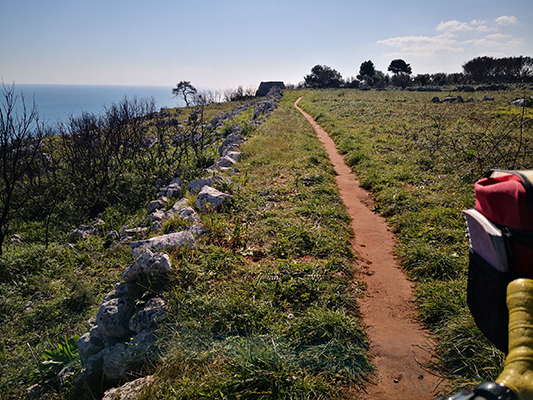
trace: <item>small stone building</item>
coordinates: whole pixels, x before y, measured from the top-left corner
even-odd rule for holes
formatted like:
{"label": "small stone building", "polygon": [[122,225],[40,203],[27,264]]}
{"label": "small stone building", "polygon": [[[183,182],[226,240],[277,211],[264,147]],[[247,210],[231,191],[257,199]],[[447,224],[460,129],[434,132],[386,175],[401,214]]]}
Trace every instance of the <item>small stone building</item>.
{"label": "small stone building", "polygon": [[255,95],[258,96],[266,96],[270,90],[270,89],[274,87],[278,87],[282,89],[282,90],[286,88],[283,82],[279,81],[269,81],[267,82],[261,82],[257,91]]}

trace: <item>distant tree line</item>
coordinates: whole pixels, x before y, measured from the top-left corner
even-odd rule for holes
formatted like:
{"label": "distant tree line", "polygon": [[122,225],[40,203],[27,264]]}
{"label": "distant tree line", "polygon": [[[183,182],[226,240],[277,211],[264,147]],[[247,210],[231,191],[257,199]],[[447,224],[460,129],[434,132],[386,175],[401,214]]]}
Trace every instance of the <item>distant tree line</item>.
{"label": "distant tree line", "polygon": [[393,59],[386,70],[392,73],[392,77],[376,69],[371,60],[362,62],[357,76],[344,79],[338,71],[326,65],[316,65],[311,69],[311,73],[305,76],[301,86],[311,88],[382,88],[388,86],[402,87],[417,86],[439,86],[465,84],[477,84],[518,83],[533,82],[533,57],[515,57],[497,58],[485,56],[475,58],[462,65],[463,72],[455,73],[418,74],[413,77],[411,66],[401,59]]}
{"label": "distant tree line", "polygon": [[465,63],[463,67],[465,79],[470,83],[516,83],[518,82],[533,81],[533,57],[516,57],[496,58],[485,56],[475,58]]}

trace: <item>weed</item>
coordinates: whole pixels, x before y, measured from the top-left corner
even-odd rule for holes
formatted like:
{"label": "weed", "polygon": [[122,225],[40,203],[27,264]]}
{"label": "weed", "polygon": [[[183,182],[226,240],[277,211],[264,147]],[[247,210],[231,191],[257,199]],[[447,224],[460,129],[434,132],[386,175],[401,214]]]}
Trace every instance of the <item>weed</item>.
{"label": "weed", "polygon": [[30,380],[44,384],[56,383],[52,382],[64,368],[70,368],[79,367],[80,361],[78,353],[77,344],[79,337],[80,336],[76,335],[71,338],[59,338],[56,344],[50,349],[44,350],[42,355],[40,361],[36,361],[37,365],[37,369],[30,374]]}
{"label": "weed", "polygon": [[185,220],[176,215],[171,218],[167,219],[163,222],[161,230],[163,234],[167,234],[173,232],[183,230],[185,230],[193,224],[193,222],[188,220]]}

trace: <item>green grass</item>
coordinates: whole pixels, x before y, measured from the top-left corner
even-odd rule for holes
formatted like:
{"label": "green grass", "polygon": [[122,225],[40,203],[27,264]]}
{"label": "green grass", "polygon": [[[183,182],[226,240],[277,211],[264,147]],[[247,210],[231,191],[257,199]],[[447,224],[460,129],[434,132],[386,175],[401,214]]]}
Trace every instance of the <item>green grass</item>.
{"label": "green grass", "polygon": [[[329,399],[339,397],[343,385],[363,386],[372,369],[366,354],[368,343],[359,319],[355,300],[364,291],[364,285],[353,278],[353,255],[351,251],[349,220],[335,186],[335,173],[309,125],[292,106],[294,99],[289,95],[267,122],[257,128],[245,124],[245,132],[249,140],[241,147],[246,157],[239,165],[240,172],[224,190],[235,197],[221,212],[207,212],[199,216],[210,232],[199,240],[195,249],[181,248],[170,253],[175,270],[165,288],[151,288],[169,304],[168,318],[160,330],[161,357],[145,366],[145,373],[156,373],[156,383],[145,390],[144,398],[172,399],[183,398]],[[2,398],[20,398],[30,384],[39,381],[39,375],[34,373],[42,355],[55,348],[62,340],[87,331],[86,321],[95,315],[101,299],[120,279],[120,274],[131,262],[128,244],[111,247],[105,240],[90,238],[71,249],[61,244],[61,233],[53,237],[58,243],[46,248],[40,244],[8,245],[0,263],[1,357],[0,394]],[[69,384],[59,392],[53,388],[53,377],[46,388],[46,396],[57,399],[100,398],[106,387],[101,381],[81,392]],[[109,207],[103,215],[107,229],[119,229],[124,223],[134,226],[144,217],[143,210],[132,210],[126,214],[121,207]],[[165,232],[179,227],[183,222],[176,219],[165,223]],[[254,109],[250,109],[234,122],[244,124]],[[213,105],[218,113],[228,105]],[[221,132],[231,132],[230,122]],[[74,370],[79,371],[81,364],[74,362]],[[36,229],[26,225],[28,234]],[[28,311],[22,311],[30,299]]]}
{"label": "green grass", "polygon": [[[436,95],[443,97],[449,94],[393,91],[382,92],[346,90],[304,91],[300,106],[309,113],[331,134],[346,162],[358,176],[363,187],[371,191],[376,203],[376,210],[386,217],[398,240],[397,254],[406,272],[417,284],[419,318],[430,327],[437,341],[438,365],[451,381],[454,388],[496,378],[502,368],[503,355],[486,340],[475,326],[466,305],[466,278],[468,262],[468,244],[467,233],[461,210],[474,207],[474,183],[490,168],[515,169],[533,169],[533,110],[509,106],[509,102],[524,95],[524,88],[493,93],[496,101],[455,104],[431,104],[430,99]],[[474,93],[478,101],[485,93]],[[465,99],[473,94],[462,94]]]}
{"label": "green grass", "polygon": [[[505,105],[523,93],[510,91],[496,94],[496,102],[453,104],[430,104],[431,93],[332,91],[287,92],[279,107],[260,128],[245,123],[254,109],[249,109],[222,129],[221,138],[230,133],[233,122],[244,124],[248,140],[242,147],[245,157],[231,183],[223,189],[235,197],[220,213],[208,212],[199,216],[209,230],[194,249],[181,248],[170,253],[175,270],[164,288],[151,288],[169,304],[168,318],[160,330],[161,356],[146,365],[144,373],[154,373],[157,380],[140,395],[145,399],[249,398],[254,399],[329,399],[342,397],[343,386],[363,386],[372,369],[367,356],[368,344],[355,301],[366,287],[355,278],[349,220],[335,185],[335,173],[308,122],[291,106],[297,97],[305,95],[300,104],[331,134],[349,166],[357,173],[363,186],[373,192],[377,211],[384,215],[398,238],[397,254],[410,278],[417,283],[417,304],[420,320],[429,325],[437,340],[438,365],[457,387],[496,377],[501,369],[503,356],[483,338],[470,317],[465,301],[468,240],[460,211],[473,206],[473,182],[490,167],[531,169],[531,110],[521,111]],[[109,246],[104,239],[86,239],[73,250],[63,244],[70,227],[56,223],[48,248],[42,244],[42,228],[33,222],[16,221],[28,244],[7,244],[0,265],[0,397],[8,399],[21,398],[27,386],[39,380],[37,372],[42,354],[52,354],[65,339],[88,331],[86,321],[95,315],[102,297],[109,292],[132,260],[128,245]],[[136,225],[144,218],[145,210],[111,206],[102,215],[107,229],[119,229],[123,224]],[[56,399],[100,398],[105,387],[100,383],[81,393],[68,384],[58,393],[51,379],[45,396]],[[229,111],[235,104],[221,103],[206,108],[205,121],[222,112]],[[200,172],[208,160],[201,160],[183,170],[188,180]],[[172,219],[164,226],[168,232],[184,222]],[[191,110],[183,109],[180,119],[185,119]],[[81,368],[74,355],[73,370]],[[55,219],[70,206],[66,202]],[[214,146],[205,156],[212,157]]]}
{"label": "green grass", "polygon": [[[103,241],[91,239],[80,245],[79,249],[73,250],[65,246],[54,245],[47,248],[41,245],[11,245],[0,260],[1,281],[0,288],[0,394],[3,399],[17,398],[34,382],[41,381],[40,375],[35,373],[41,361],[41,355],[48,350],[53,350],[63,338],[70,338],[77,334],[82,335],[88,328],[86,322],[89,318],[95,316],[99,302],[104,294],[112,290],[122,270],[131,260],[128,246],[116,246],[113,251],[104,249]],[[67,384],[63,392],[57,393],[53,388],[53,379],[44,381],[55,396],[67,396],[71,386]],[[73,371],[79,371],[81,367],[79,361],[72,365]]]}
{"label": "green grass", "polygon": [[363,385],[371,369],[366,353],[368,343],[357,313],[355,299],[363,290],[363,284],[353,279],[349,219],[339,198],[332,169],[310,126],[292,107],[293,98],[288,96],[276,111],[241,148],[246,157],[239,167],[241,173],[233,178],[234,203],[222,213],[202,216],[212,231],[195,251],[175,252],[172,257],[177,265],[174,288],[167,294],[172,308],[168,326],[171,350],[156,369],[157,383],[147,390],[144,398],[186,399],[191,398],[316,399],[337,397],[343,384]]}

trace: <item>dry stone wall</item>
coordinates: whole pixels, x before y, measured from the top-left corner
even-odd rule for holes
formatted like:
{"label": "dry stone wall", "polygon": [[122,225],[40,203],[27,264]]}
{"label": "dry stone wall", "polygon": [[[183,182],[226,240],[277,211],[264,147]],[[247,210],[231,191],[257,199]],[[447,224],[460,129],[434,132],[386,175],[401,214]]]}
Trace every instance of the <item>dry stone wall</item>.
{"label": "dry stone wall", "polygon": [[[105,296],[95,317],[88,321],[90,328],[77,342],[83,369],[75,381],[79,383],[95,378],[119,383],[136,379],[144,363],[159,354],[164,342],[159,336],[158,327],[166,318],[167,305],[163,298],[146,296],[146,291],[140,290],[147,282],[155,286],[162,286],[173,269],[170,257],[166,252],[184,246],[191,248],[196,247],[196,238],[206,233],[208,228],[201,224],[199,213],[216,211],[232,200],[233,196],[217,189],[231,184],[231,178],[221,175],[228,171],[230,175],[239,171],[236,165],[243,155],[238,149],[246,140],[240,133],[240,128],[237,124],[219,148],[220,158],[206,170],[206,176],[188,183],[187,190],[198,195],[195,204],[189,204],[186,198],[178,199],[169,210],[164,210],[171,198],[182,191],[182,182],[179,176],[161,189],[157,198],[148,205],[147,216],[150,226],[130,228],[125,227],[119,232],[109,232],[108,237],[129,242],[134,261],[121,273],[121,281],[117,283],[114,290]],[[254,118],[267,115],[276,108],[283,92],[275,87],[264,100],[255,103],[256,107]],[[79,227],[72,236],[73,241],[96,233],[101,234],[102,223],[98,221],[94,225]],[[183,228],[166,234],[161,234],[162,222],[177,217],[184,221]],[[105,398],[114,398],[127,391],[124,387],[108,391]],[[136,235],[149,230],[156,235],[146,240],[134,240]],[[212,122],[220,125],[220,118]]]}

